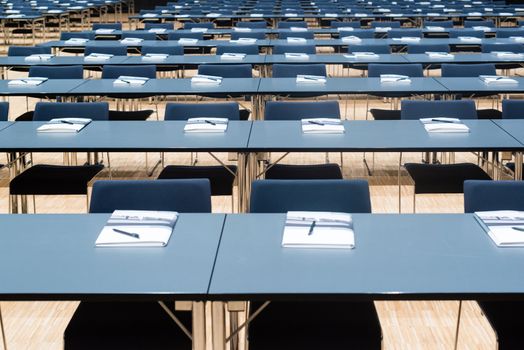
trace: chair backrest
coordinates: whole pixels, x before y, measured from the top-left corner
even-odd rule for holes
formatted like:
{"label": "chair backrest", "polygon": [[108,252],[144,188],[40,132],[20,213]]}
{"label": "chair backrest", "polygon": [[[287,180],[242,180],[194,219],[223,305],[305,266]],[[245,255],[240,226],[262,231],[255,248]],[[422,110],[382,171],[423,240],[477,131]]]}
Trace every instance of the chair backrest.
{"label": "chair backrest", "polygon": [[109,104],[106,102],[86,103],[88,102],[80,103],[66,103],[44,102],[38,102],[35,106],[33,117],[33,121],[48,121],[54,118],[76,117],[81,118],[89,118],[93,120],[108,120],[109,108]]}
{"label": "chair backrest", "polygon": [[450,29],[448,33],[450,38],[467,37],[485,38],[485,34],[484,31],[479,30],[467,29]]}
{"label": "chair backrest", "polygon": [[266,39],[266,33],[262,32],[232,32],[231,35],[231,40],[237,40],[240,38],[250,38],[260,40]]}
{"label": "chair backrest", "polygon": [[164,120],[177,120],[182,121],[190,118],[203,117],[227,118],[230,120],[240,120],[239,105],[237,102],[222,102],[220,103],[167,103],[165,110]]}
{"label": "chair backrest", "polygon": [[211,212],[211,199],[210,184],[208,179],[183,179],[169,180],[127,180],[123,181],[108,180],[96,181],[93,186],[90,207],[90,213],[111,213],[115,210],[119,209],[124,210],[142,210],[175,211],[189,213],[206,213]]}
{"label": "chair backrest", "polygon": [[401,100],[401,119],[406,120],[417,120],[421,118],[443,117],[447,117],[463,119],[477,119],[477,113],[475,104],[473,100],[456,100],[446,101],[442,100],[436,101],[412,100]]}
{"label": "chair backrest", "polygon": [[386,27],[395,28],[399,28],[401,27],[401,23],[398,21],[372,21],[370,24],[372,29],[373,28],[382,28]]}
{"label": "chair backrest", "polygon": [[220,55],[224,53],[241,53],[249,55],[258,55],[259,53],[259,49],[258,45],[237,45],[225,44],[223,45],[217,45],[216,50],[216,55]]}
{"label": "chair backrest", "polygon": [[369,188],[367,181],[361,180],[258,180],[253,182],[252,187],[250,205],[250,211],[254,213],[284,213],[288,211],[325,211],[359,213],[370,213],[371,211]]}
{"label": "chair backrest", "polygon": [[94,23],[92,24],[92,28],[93,30],[102,29],[107,29],[122,30],[122,24],[120,23]]}
{"label": "chair backrest", "polygon": [[298,75],[310,75],[327,76],[326,65],[324,64],[274,64],[272,70],[273,77],[278,78],[288,78],[295,77]]}
{"label": "chair backrest", "polygon": [[267,22],[265,21],[242,21],[236,23],[236,27],[242,28],[261,29],[266,28],[267,26]]}
{"label": "chair backrest", "polygon": [[168,40],[178,40],[182,38],[204,40],[204,34],[200,32],[185,32],[176,31],[168,33]]}
{"label": "chair backrest", "polygon": [[453,22],[452,20],[442,21],[434,21],[424,20],[423,25],[425,27],[431,26],[438,27],[449,28],[453,28]]}
{"label": "chair backrest", "polygon": [[348,21],[350,22],[344,21],[331,21],[331,24],[330,24],[332,28],[348,27],[355,28],[360,28],[361,26],[361,25],[360,21]]}
{"label": "chair backrest", "polygon": [[160,29],[173,30],[174,28],[174,23],[157,23],[145,22],[144,25],[144,30],[155,29]]}
{"label": "chair backrest", "polygon": [[29,68],[28,77],[45,77],[51,79],[83,79],[83,65],[73,65],[71,66],[32,66]]}
{"label": "chair backrest", "polygon": [[156,40],[156,34],[152,32],[142,31],[125,31],[123,32],[122,33],[122,37],[123,39],[128,38],[137,38],[145,40]]}
{"label": "chair backrest", "polygon": [[389,54],[391,53],[390,46],[386,44],[368,44],[370,45],[362,44],[363,45],[358,44],[356,45],[349,45],[348,48],[348,53],[363,52],[371,52],[377,54]]}
{"label": "chair backrest", "polygon": [[383,74],[396,74],[405,75],[411,77],[423,77],[423,68],[421,64],[368,64],[368,77],[379,77]]}
{"label": "chair backrest", "polygon": [[268,101],[265,106],[264,115],[264,120],[299,120],[305,118],[325,117],[328,118],[340,118],[340,110],[338,101],[291,102],[287,101]]}
{"label": "chair backrest", "polygon": [[476,211],[509,210],[524,210],[524,182],[520,181],[501,181],[479,180],[466,180],[464,183],[464,209],[465,213],[472,213]]}
{"label": "chair backrest", "polygon": [[524,119],[524,100],[503,100],[502,103],[502,118],[505,119]]}
{"label": "chair backrest", "polygon": [[93,32],[62,32],[60,35],[60,40],[68,40],[72,38],[81,38],[90,40],[94,40],[95,38],[95,33]]}
{"label": "chair backrest", "polygon": [[148,78],[152,79],[156,78],[156,66],[154,65],[125,66],[116,65],[104,65],[102,72],[102,79],[115,79],[121,76],[132,76]]}
{"label": "chair backrest", "polygon": [[249,64],[233,64],[229,65],[213,64],[203,64],[198,66],[198,74],[219,76],[225,78],[252,78],[252,66]]}
{"label": "chair backrest", "polygon": [[314,33],[310,31],[303,31],[305,32],[295,31],[297,32],[291,31],[286,30],[284,31],[279,32],[278,37],[280,39],[286,39],[290,37],[294,37],[306,39],[310,40],[314,39]]}
{"label": "chair backrest", "polygon": [[161,45],[163,46],[155,45],[151,46],[145,45],[147,46],[142,46],[140,51],[142,55],[149,54],[158,54],[179,55],[183,55],[184,53],[184,47],[180,45]]}
{"label": "chair backrest", "polygon": [[8,120],[9,108],[9,102],[0,102],[0,121],[6,121]]}
{"label": "chair backrest", "polygon": [[29,56],[35,54],[51,54],[51,47],[41,47],[37,46],[33,47],[23,46],[10,46],[8,49],[8,56]]}
{"label": "chair backrest", "polygon": [[357,37],[361,39],[372,39],[376,36],[374,30],[364,29],[357,29],[355,30],[350,31],[340,30],[339,33],[339,37],[344,38],[342,37],[352,36]]}
{"label": "chair backrest", "polygon": [[90,45],[86,45],[85,47],[84,54],[85,56],[89,55],[93,53],[106,54],[111,54],[117,56],[126,56],[127,54],[127,47],[123,45],[106,46]]}
{"label": "chair backrest", "polygon": [[441,64],[441,77],[477,77],[481,75],[496,75],[496,68],[494,64],[488,63],[484,63],[480,64]]}
{"label": "chair backrest", "polygon": [[407,49],[407,53],[410,54],[422,54],[426,52],[445,52],[449,53],[450,51],[450,46],[447,44],[408,44]]}
{"label": "chair backrest", "polygon": [[519,28],[497,28],[496,33],[496,37],[499,38],[508,38],[513,36],[520,37],[520,36],[524,36],[524,30]]}
{"label": "chair backrest", "polygon": [[280,29],[288,29],[292,27],[296,27],[307,28],[307,22],[303,21],[279,21],[278,24],[277,28]]}
{"label": "chair backrest", "polygon": [[489,27],[495,27],[495,25],[494,21],[490,20],[465,20],[464,23],[464,27],[466,28],[470,28],[478,26]]}
{"label": "chair backrest", "polygon": [[390,38],[413,37],[422,37],[424,32],[420,29],[391,29],[387,34],[387,37]]}
{"label": "chair backrest", "polygon": [[496,51],[505,51],[517,53],[524,53],[524,45],[519,43],[504,43],[502,44],[483,44],[481,49],[483,53],[488,53]]}
{"label": "chair backrest", "polygon": [[197,23],[193,22],[185,22],[183,26],[183,29],[202,28],[213,29],[215,28],[215,26],[213,22],[201,22]]}
{"label": "chair backrest", "polygon": [[282,44],[284,45],[275,45],[273,48],[273,54],[298,53],[311,54],[316,54],[316,47],[313,45],[288,45]]}

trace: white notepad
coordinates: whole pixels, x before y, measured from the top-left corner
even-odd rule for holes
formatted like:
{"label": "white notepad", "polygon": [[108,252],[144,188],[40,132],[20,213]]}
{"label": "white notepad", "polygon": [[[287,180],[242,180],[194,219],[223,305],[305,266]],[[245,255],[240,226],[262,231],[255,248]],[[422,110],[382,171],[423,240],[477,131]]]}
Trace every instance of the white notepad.
{"label": "white notepad", "polygon": [[28,78],[23,78],[10,80],[8,83],[8,86],[36,86],[40,85],[49,79],[45,77],[30,77]]}
{"label": "white notepad", "polygon": [[383,74],[381,75],[380,76],[380,81],[381,83],[400,84],[410,84],[411,80],[409,76],[393,74]]}
{"label": "white notepad", "polygon": [[455,118],[441,117],[434,117],[432,118],[422,118],[419,120],[423,123],[424,127],[428,133],[468,133],[470,130],[466,125],[462,123],[460,119]]}
{"label": "white notepad", "polygon": [[162,61],[166,60],[169,56],[168,54],[160,54],[152,53],[148,53],[142,56],[142,58],[143,61]]}
{"label": "white notepad", "polygon": [[524,247],[524,212],[505,210],[500,211],[491,211],[475,212],[475,217],[482,225],[487,232],[489,236],[498,247]]}
{"label": "white notepad", "polygon": [[296,17],[298,16],[297,13],[285,13],[284,16],[287,17]]}
{"label": "white notepad", "polygon": [[331,18],[337,18],[338,16],[338,14],[336,13],[325,13],[325,16]]}
{"label": "white notepad", "polygon": [[146,13],[141,16],[144,18],[151,18],[158,17],[158,14],[152,13]]}
{"label": "white notepad", "polygon": [[482,31],[486,32],[490,32],[492,29],[492,28],[484,26],[475,26],[471,28],[474,30]]}
{"label": "white notepad", "polygon": [[362,39],[358,38],[360,37],[352,36],[344,36],[346,37],[342,37],[341,40],[346,43],[350,43],[357,44],[362,42]]}
{"label": "white notepad", "polygon": [[87,56],[84,57],[84,61],[91,62],[89,61],[94,62],[105,61],[109,60],[114,56],[111,54],[92,53]]}
{"label": "white notepad", "polygon": [[429,52],[429,51],[425,53],[431,58],[436,59],[453,59],[454,57],[454,55],[446,52]]}
{"label": "white notepad", "polygon": [[24,60],[30,62],[36,62],[47,61],[52,60],[50,59],[54,57],[54,55],[48,54],[35,54],[24,57]]}
{"label": "white notepad", "polygon": [[375,30],[375,32],[382,33],[384,33],[389,31],[393,28],[391,27],[376,27]]}
{"label": "white notepad", "polygon": [[184,132],[191,133],[222,133],[226,131],[228,126],[228,119],[226,118],[198,117],[200,118],[190,118],[188,119],[184,128]]}
{"label": "white notepad", "polygon": [[285,53],[285,58],[288,60],[302,61],[306,61],[309,60],[309,55],[304,53]]}
{"label": "white notepad", "polygon": [[344,125],[340,119],[332,118],[306,118],[301,120],[302,132],[306,134],[341,134],[345,132]]}
{"label": "white notepad", "polygon": [[82,45],[86,44],[89,40],[85,38],[71,38],[63,42],[67,45]]}
{"label": "white notepad", "polygon": [[222,15],[219,13],[208,13],[206,16],[206,17],[211,18],[218,17]]}
{"label": "white notepad", "polygon": [[297,75],[296,79],[296,83],[299,84],[325,84],[327,80],[325,76],[309,75]]}
{"label": "white notepad", "polygon": [[289,27],[290,31],[295,32],[307,32],[308,30],[307,28],[301,27]]}
{"label": "white notepad", "polygon": [[308,41],[304,38],[296,37],[289,37],[286,39],[288,43],[293,44],[302,44],[307,42]]}
{"label": "white notepad", "polygon": [[178,218],[178,212],[156,211],[115,210],[99,235],[95,243],[95,247],[165,247],[168,243]]}
{"label": "white notepad", "polygon": [[220,85],[222,82],[222,77],[218,76],[204,75],[196,75],[191,78],[191,84],[213,85]]}
{"label": "white notepad", "polygon": [[444,27],[438,26],[426,26],[426,29],[430,31],[437,32],[442,32],[446,30]]}
{"label": "white notepad", "polygon": [[168,31],[164,28],[151,28],[147,31],[152,33],[159,34],[165,33]]}
{"label": "white notepad", "polygon": [[418,42],[422,39],[419,37],[403,37],[399,38],[393,38],[392,40],[396,41],[407,42]]}
{"label": "white notepad", "polygon": [[239,38],[236,40],[230,40],[230,43],[244,45],[251,45],[256,43],[257,41],[257,39],[255,38]]}
{"label": "white notepad", "polygon": [[458,39],[463,42],[474,43],[481,43],[482,41],[482,39],[481,38],[465,36],[459,36]]}
{"label": "white notepad", "polygon": [[236,61],[242,61],[246,56],[246,54],[240,53],[224,53],[220,56],[221,60]]}
{"label": "white notepad", "polygon": [[263,17],[263,14],[261,13],[252,13],[251,12],[250,17]]}
{"label": "white notepad", "polygon": [[522,59],[524,56],[524,55],[520,53],[516,53],[507,51],[492,51],[491,53],[500,58],[505,59],[503,58],[510,59]]}
{"label": "white notepad", "polygon": [[233,30],[237,32],[251,32],[252,30],[251,28],[241,27],[233,27]]}
{"label": "white notepad", "polygon": [[198,39],[194,38],[180,38],[178,41],[179,44],[182,45],[194,45],[198,43]]}
{"label": "white notepad", "polygon": [[87,126],[92,120],[88,118],[55,118],[37,128],[37,132],[48,133],[77,133]]}
{"label": "white notepad", "polygon": [[307,212],[291,211],[287,213],[282,242],[282,247],[291,248],[323,248],[346,249],[353,249],[355,246],[355,242],[352,219],[351,215],[346,213],[326,212]]}
{"label": "white notepad", "polygon": [[354,52],[351,54],[344,54],[344,57],[352,59],[377,59],[380,57],[379,55],[372,52]]}
{"label": "white notepad", "polygon": [[524,37],[520,36],[511,36],[508,38],[516,42],[520,43],[524,43]]}
{"label": "white notepad", "polygon": [[486,84],[518,84],[518,81],[514,79],[507,77],[503,76],[499,76],[493,75],[495,76],[487,75],[480,75],[479,78]]}
{"label": "white notepad", "polygon": [[193,32],[200,33],[204,33],[208,31],[208,28],[194,27],[196,28],[191,28],[190,31]]}
{"label": "white notepad", "polygon": [[141,86],[145,84],[149,79],[150,78],[145,77],[125,76],[119,76],[113,83],[114,86]]}
{"label": "white notepad", "polygon": [[106,29],[102,28],[99,29],[96,29],[95,32],[97,34],[110,34],[114,32],[116,30],[107,28]]}
{"label": "white notepad", "polygon": [[136,44],[140,43],[144,41],[142,38],[132,38],[131,37],[120,40],[121,45],[122,44]]}

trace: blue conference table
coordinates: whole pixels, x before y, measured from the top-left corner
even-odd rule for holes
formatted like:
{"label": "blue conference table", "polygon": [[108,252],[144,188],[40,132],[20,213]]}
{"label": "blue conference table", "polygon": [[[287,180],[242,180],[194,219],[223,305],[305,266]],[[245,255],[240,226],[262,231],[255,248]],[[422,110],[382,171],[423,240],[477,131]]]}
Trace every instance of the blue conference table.
{"label": "blue conference table", "polygon": [[0,80],[0,96],[39,96],[54,95],[65,96],[70,95],[70,92],[75,88],[87,82],[87,80],[77,79],[50,79],[37,86],[24,85],[20,86],[9,86],[8,84],[9,80]]}
{"label": "blue conference table", "polygon": [[448,89],[450,93],[472,94],[479,93],[485,94],[486,93],[499,94],[514,93],[518,93],[520,94],[524,92],[524,78],[513,76],[511,78],[517,81],[517,83],[495,83],[487,84],[479,78],[473,77],[452,78],[444,77],[435,77],[434,79]]}

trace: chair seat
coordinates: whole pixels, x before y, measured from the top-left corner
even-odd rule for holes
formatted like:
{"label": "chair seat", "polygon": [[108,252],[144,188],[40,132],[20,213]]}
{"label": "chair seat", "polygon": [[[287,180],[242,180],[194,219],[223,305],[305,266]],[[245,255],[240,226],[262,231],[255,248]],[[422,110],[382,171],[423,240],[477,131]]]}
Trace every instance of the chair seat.
{"label": "chair seat", "polygon": [[401,112],[400,110],[396,110],[376,109],[374,108],[369,110],[371,114],[375,120],[400,120],[401,118]]}
{"label": "chair seat", "polygon": [[[192,346],[190,340],[162,308],[158,303],[150,302],[81,302],[64,332],[64,350],[150,350],[190,350]],[[176,315],[191,332],[191,312],[178,312]]]}
{"label": "chair seat", "polygon": [[326,164],[304,165],[273,164],[266,172],[264,177],[267,179],[337,179],[343,179],[342,173],[339,164]]}
{"label": "chair seat", "polygon": [[521,316],[524,311],[524,302],[514,301],[503,301],[489,302],[481,301],[483,302],[478,302],[491,325],[495,331],[497,336],[499,350],[513,350],[524,349],[524,335],[521,330],[524,328],[524,320]]}
{"label": "chair seat", "polygon": [[112,121],[144,121],[148,119],[154,112],[153,110],[127,111],[118,111],[110,110],[109,112],[108,119]]}
{"label": "chair seat", "polygon": [[415,183],[415,194],[430,193],[463,193],[463,184],[465,180],[491,180],[490,176],[482,169],[477,165],[470,163],[444,164],[431,164],[407,163],[403,165]]}
{"label": "chair seat", "polygon": [[[232,195],[232,190],[235,176],[228,171],[227,169],[220,165],[216,166],[189,166],[171,165],[164,168],[159,175],[157,179],[178,179],[201,178],[205,178],[209,179],[211,186],[211,195]],[[237,171],[237,167],[233,165],[227,165],[236,175]]]}
{"label": "chair seat", "polygon": [[[272,302],[253,320],[249,327],[249,349],[254,350],[287,350],[320,349],[340,350],[355,349],[364,350],[381,349],[382,333],[377,313],[373,302]],[[252,304],[251,313],[257,309],[257,305]]]}
{"label": "chair seat", "polygon": [[27,111],[16,118],[15,121],[32,121],[33,119],[34,111]]}
{"label": "chair seat", "polygon": [[37,164],[29,168],[14,178],[10,183],[10,194],[17,195],[87,195],[87,183],[98,174],[103,169],[103,165],[69,166]]}
{"label": "chair seat", "polygon": [[502,112],[496,109],[478,109],[477,112],[478,119],[502,119]]}

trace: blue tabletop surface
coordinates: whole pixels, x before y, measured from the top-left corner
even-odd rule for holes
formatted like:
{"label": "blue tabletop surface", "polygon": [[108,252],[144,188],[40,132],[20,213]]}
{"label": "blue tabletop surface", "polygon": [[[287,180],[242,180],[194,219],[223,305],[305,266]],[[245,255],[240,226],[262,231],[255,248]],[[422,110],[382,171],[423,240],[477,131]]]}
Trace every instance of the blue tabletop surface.
{"label": "blue tabletop surface", "polygon": [[448,89],[450,93],[491,93],[495,94],[502,93],[520,93],[524,92],[524,78],[513,76],[511,78],[517,81],[517,84],[512,83],[508,84],[506,83],[498,83],[486,84],[479,78],[473,77],[449,78],[437,77],[434,79],[440,83]]}
{"label": "blue tabletop surface", "polygon": [[87,80],[77,79],[50,79],[37,86],[8,86],[8,80],[0,80],[0,95],[18,96],[37,95],[68,95],[75,88],[87,82]]}
{"label": "blue tabletop surface", "polygon": [[504,119],[500,120],[493,120],[494,123],[499,126],[513,137],[522,144],[524,145],[524,119]]}

